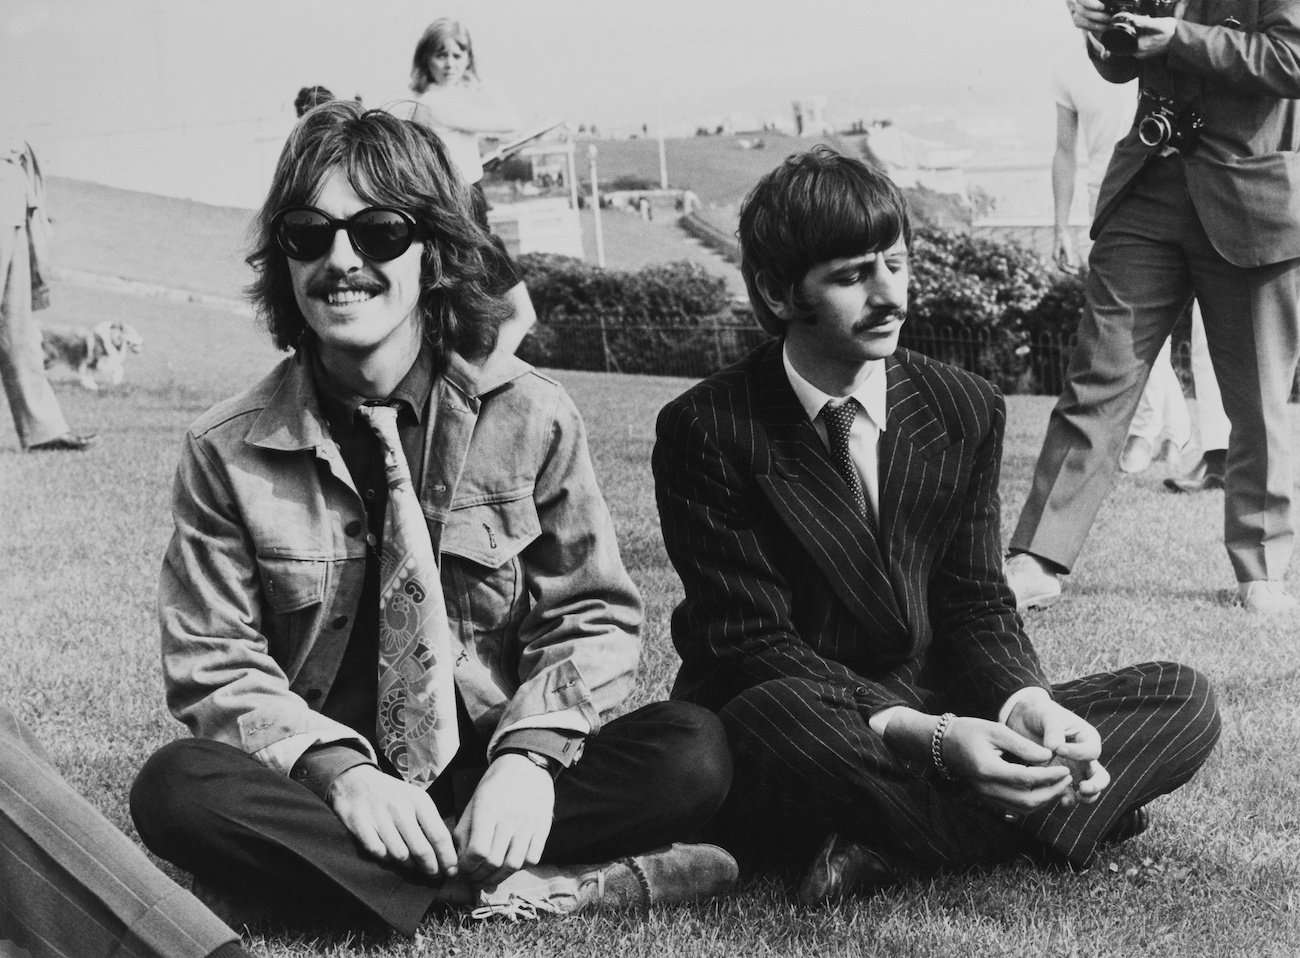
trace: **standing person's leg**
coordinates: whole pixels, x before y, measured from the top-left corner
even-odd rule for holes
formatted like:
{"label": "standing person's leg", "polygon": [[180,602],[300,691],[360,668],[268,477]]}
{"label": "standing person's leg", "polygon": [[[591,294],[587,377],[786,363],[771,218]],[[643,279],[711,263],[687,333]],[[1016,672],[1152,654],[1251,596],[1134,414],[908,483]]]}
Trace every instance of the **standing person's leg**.
{"label": "standing person's leg", "polygon": [[1118,462],[1121,472],[1132,474],[1144,472],[1161,452],[1162,439],[1180,449],[1190,438],[1190,421],[1180,381],[1172,365],[1171,340],[1166,340],[1153,364],[1136,411],[1130,424],[1124,450]]}
{"label": "standing person's leg", "polygon": [[1190,493],[1223,488],[1226,469],[1226,455],[1230,431],[1230,424],[1224,411],[1220,391],[1210,355],[1203,319],[1199,302],[1194,302],[1191,327],[1191,368],[1197,403],[1197,417],[1201,457],[1185,475],[1165,479],[1165,486],[1173,492]]}
{"label": "standing person's leg", "polygon": [[1255,607],[1246,593],[1249,582],[1279,583],[1285,578],[1292,553],[1294,534],[1291,512],[1293,482],[1288,401],[1300,351],[1300,320],[1296,314],[1300,297],[1300,260],[1247,269],[1233,267],[1205,244],[1207,249],[1195,262],[1197,294],[1202,304],[1206,334],[1224,406],[1231,425],[1227,458],[1225,509],[1225,543],[1247,606],[1257,611],[1286,611],[1294,603],[1280,600],[1276,609],[1267,601]]}
{"label": "standing person's leg", "polygon": [[40,331],[32,311],[30,264],[26,229],[22,227],[0,228],[0,279],[3,283],[3,296],[0,300],[0,373],[21,445],[26,448],[65,436],[70,430],[45,373]]}
{"label": "standing person's leg", "polygon": [[73,955],[86,958],[126,954],[164,958],[202,958],[228,945],[230,955],[242,955],[237,936],[189,894],[156,869],[143,852],[70,787],[49,762],[36,740],[11,712],[0,705],[0,939],[10,939],[37,958]]}
{"label": "standing person's leg", "polygon": [[1224,410],[1221,394],[1210,353],[1203,317],[1199,302],[1193,304],[1191,346],[1191,362],[1194,388],[1197,400],[1197,413],[1201,447],[1203,451],[1217,450],[1226,452],[1230,431],[1230,423]]}
{"label": "standing person's leg", "polygon": [[[1071,570],[1113,480],[1118,456],[1148,371],[1192,294],[1179,231],[1196,219],[1186,198],[1181,168],[1163,162],[1147,172],[1108,220],[1092,249],[1086,288],[1086,304],[1064,391],[1052,413],[1030,492],[1009,545],[1012,552],[1028,553],[1042,573]],[[1008,563],[1008,579],[1022,607],[1026,591]]]}

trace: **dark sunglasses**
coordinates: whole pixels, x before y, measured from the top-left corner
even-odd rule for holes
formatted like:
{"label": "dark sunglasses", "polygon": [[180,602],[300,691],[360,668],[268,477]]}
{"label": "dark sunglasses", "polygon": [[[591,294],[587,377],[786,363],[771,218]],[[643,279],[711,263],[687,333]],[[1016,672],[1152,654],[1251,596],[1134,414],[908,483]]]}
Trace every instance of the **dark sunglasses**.
{"label": "dark sunglasses", "polygon": [[373,261],[389,261],[407,252],[420,229],[414,218],[403,210],[381,206],[368,207],[345,219],[336,219],[313,207],[295,206],[282,209],[276,213],[271,222],[271,232],[281,250],[292,259],[306,261],[318,259],[328,253],[338,229],[346,229],[352,247],[360,255]]}

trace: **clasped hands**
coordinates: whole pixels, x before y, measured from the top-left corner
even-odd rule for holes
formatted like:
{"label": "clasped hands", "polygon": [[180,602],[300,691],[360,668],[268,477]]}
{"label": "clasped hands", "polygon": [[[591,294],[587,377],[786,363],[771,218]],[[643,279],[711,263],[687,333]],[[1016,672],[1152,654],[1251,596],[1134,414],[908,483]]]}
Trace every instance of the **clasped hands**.
{"label": "clasped hands", "polygon": [[427,792],[379,770],[374,765],[357,765],[335,778],[328,798],[333,809],[367,854],[378,860],[401,864],[430,877],[460,877],[474,886],[491,887],[522,867],[538,864],[550,831],[554,807],[554,785],[550,774],[519,754],[506,753],[493,760],[458,822],[450,830]]}
{"label": "clasped hands", "polygon": [[1018,816],[1057,804],[1067,807],[1097,801],[1111,777],[1099,760],[1101,751],[1100,735],[1091,725],[1044,694],[1027,696],[1016,703],[1004,724],[970,717],[954,718],[943,737],[942,754],[947,767],[993,805]]}
{"label": "clasped hands", "polygon": [[[1184,0],[1177,7],[1174,17],[1151,17],[1134,14],[1124,14],[1137,32],[1137,52],[1133,55],[1138,59],[1146,59],[1164,53],[1171,41],[1178,21],[1181,17],[1186,4]],[[1067,0],[1067,5],[1075,26],[1091,35],[1097,49],[1101,49],[1099,39],[1101,34],[1112,22],[1105,0]]]}

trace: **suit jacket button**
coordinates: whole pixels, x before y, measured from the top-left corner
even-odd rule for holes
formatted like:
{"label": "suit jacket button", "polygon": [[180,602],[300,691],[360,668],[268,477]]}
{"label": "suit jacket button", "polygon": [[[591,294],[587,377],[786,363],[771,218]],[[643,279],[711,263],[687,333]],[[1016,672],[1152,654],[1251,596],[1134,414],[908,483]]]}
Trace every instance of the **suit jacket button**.
{"label": "suit jacket button", "polygon": [[1240,29],[1242,25],[1240,21],[1234,17],[1229,16],[1222,21],[1222,26],[1232,29]]}
{"label": "suit jacket button", "polygon": [[859,685],[854,689],[854,693],[859,696],[866,696],[868,689],[864,686]]}

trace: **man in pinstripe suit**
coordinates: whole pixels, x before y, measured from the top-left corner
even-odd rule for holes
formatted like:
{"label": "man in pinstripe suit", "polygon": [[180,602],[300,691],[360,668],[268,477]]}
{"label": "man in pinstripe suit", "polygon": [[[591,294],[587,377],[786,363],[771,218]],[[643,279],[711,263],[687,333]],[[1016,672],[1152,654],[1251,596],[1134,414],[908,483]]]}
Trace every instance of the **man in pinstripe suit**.
{"label": "man in pinstripe suit", "polygon": [[902,195],[885,176],[858,161],[820,148],[789,159],[759,182],[741,209],[742,270],[756,315],[775,340],[670,402],[660,414],[653,464],[665,543],[686,589],[671,626],[683,662],[673,695],[715,709],[727,727],[738,770],[720,836],[749,861],[815,854],[799,893],[807,904],[897,877],[900,862],[924,868],[1004,860],[1025,853],[1085,865],[1098,845],[1142,830],[1146,803],[1189,780],[1218,739],[1219,719],[1207,681],[1193,670],[1173,663],[1148,663],[1057,685],[1048,683],[1001,573],[998,486],[1005,404],[995,388],[976,376],[896,347],[907,303],[909,225]]}

